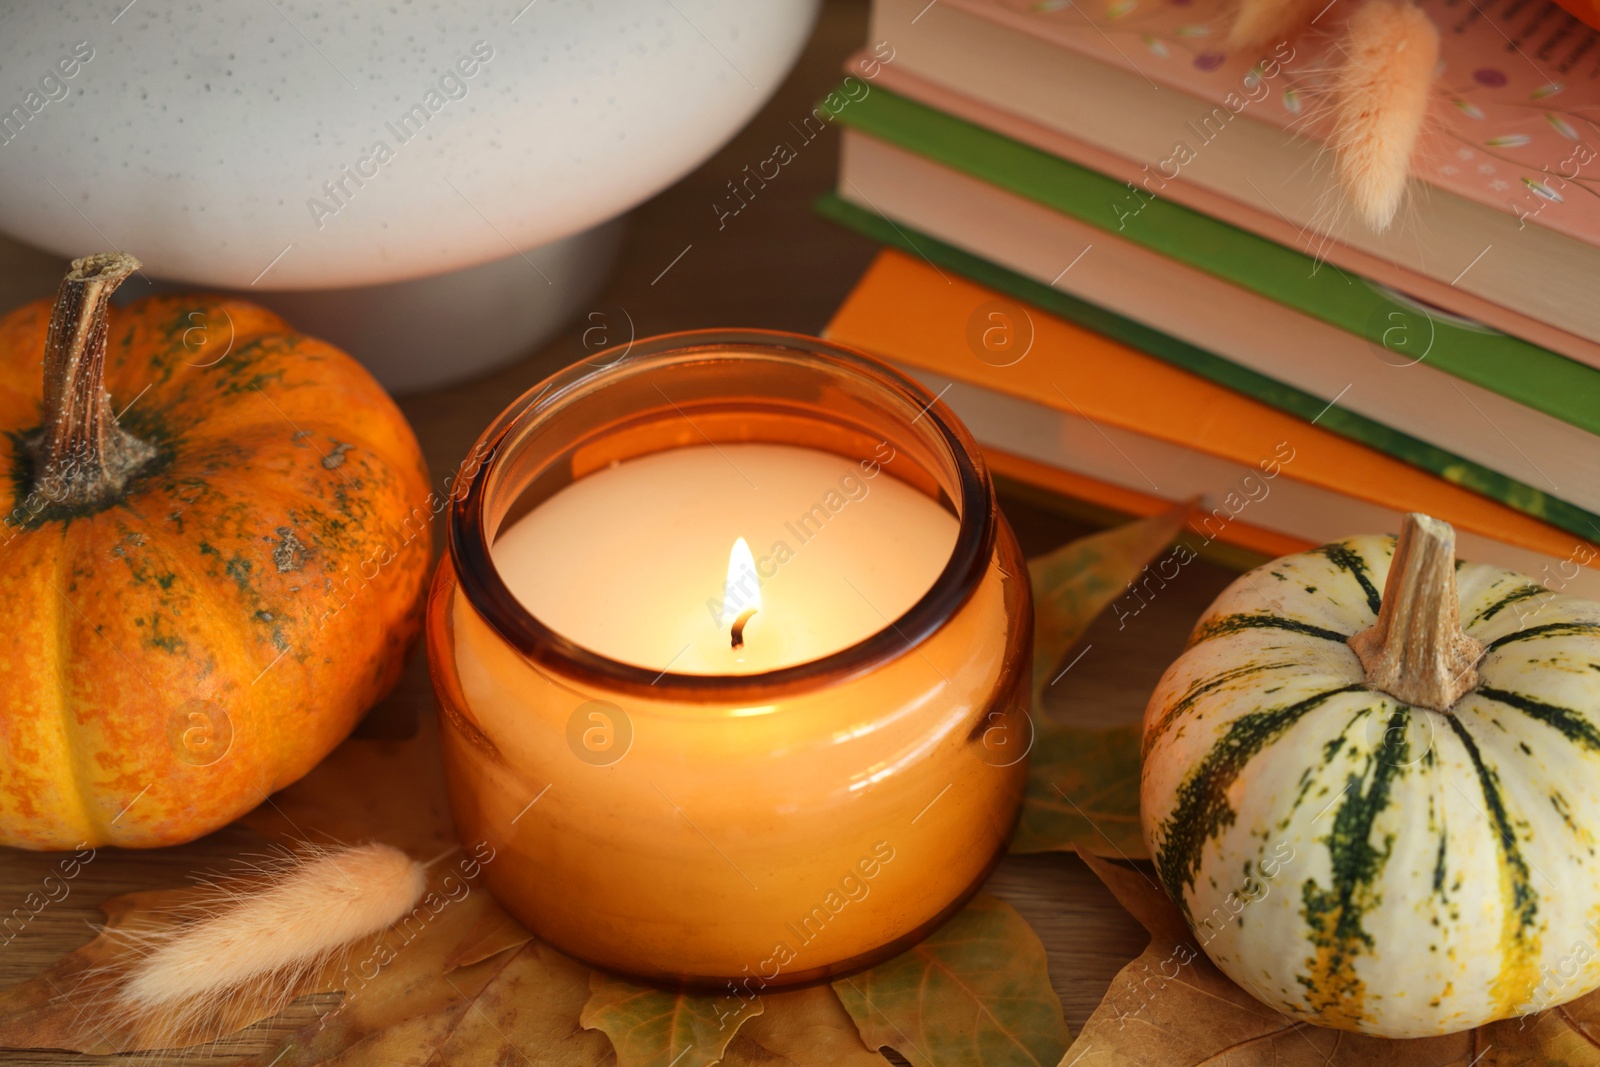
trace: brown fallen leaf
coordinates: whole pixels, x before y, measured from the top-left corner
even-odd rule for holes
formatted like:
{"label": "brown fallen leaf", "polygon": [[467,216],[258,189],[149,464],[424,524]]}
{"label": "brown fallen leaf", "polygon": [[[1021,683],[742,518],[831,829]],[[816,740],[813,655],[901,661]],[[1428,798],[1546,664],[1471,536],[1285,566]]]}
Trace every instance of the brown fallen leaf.
{"label": "brown fallen leaf", "polygon": [[447,963],[470,938],[505,921],[506,915],[479,881],[456,878],[443,902],[408,919],[347,954],[334,978],[333,988],[344,992],[339,1002],[292,1032],[280,1043],[260,1055],[244,1058],[243,1063],[301,1067],[327,1063],[425,1063],[454,1033],[463,1015],[512,957],[506,953],[447,971]]}
{"label": "brown fallen leaf", "polygon": [[1100,613],[1128,591],[1128,586],[1152,560],[1180,534],[1194,505],[1187,502],[1150,517],[1083,537],[1028,562],[1035,614],[1033,695],[1035,711],[1044,709],[1043,697],[1069,648],[1078,640]]}
{"label": "brown fallen leaf", "polygon": [[1024,805],[1009,851],[1020,854],[1086,849],[1098,855],[1134,860],[1148,858],[1142,835],[1139,813],[1140,749],[1141,727],[1133,724],[1105,729],[1081,729],[1057,725],[1040,728],[1030,755],[1029,776]]}
{"label": "brown fallen leaf", "polygon": [[[484,1063],[546,1067],[595,1067],[616,1062],[616,1056],[605,1033],[582,1028],[577,1021],[590,995],[590,969],[539,942],[531,941],[509,954],[490,982],[475,997],[447,1041],[440,1046],[435,1064],[475,1067]],[[365,1060],[375,1064],[388,1061]]]}
{"label": "brown fallen leaf", "polygon": [[[343,993],[313,1024],[301,1027],[298,1038],[319,1056],[302,1060],[285,1054],[280,1063],[315,1062],[354,1043],[373,1030],[389,1026],[450,993],[446,962],[461,959],[467,946],[480,961],[497,945],[510,944],[519,927],[493,900],[475,878],[483,863],[469,858],[438,864],[429,873],[429,884],[413,911],[391,928],[356,942],[286,985],[280,976],[234,989],[203,1015],[180,1023],[170,1013],[131,1018],[118,1011],[113,998],[121,979],[143,953],[130,935],[146,936],[194,921],[219,894],[215,885],[143,892],[112,898],[102,903],[108,921],[93,941],[65,956],[37,977],[0,991],[0,1047],[65,1049],[105,1054],[163,1048],[183,1048],[214,1042],[281,1011],[295,998],[312,993]],[[229,891],[239,891],[249,875],[230,875]]]}
{"label": "brown fallen leaf", "polygon": [[[241,822],[280,843],[378,840],[402,847],[417,859],[439,860],[430,871],[429,893],[412,916],[383,933],[356,943],[291,987],[246,992],[194,1026],[175,1032],[165,1019],[120,1020],[105,1010],[112,982],[134,957],[117,932],[172,924],[172,910],[205,894],[190,888],[134,894],[105,901],[108,924],[99,936],[31,981],[0,991],[0,1047],[50,1047],[102,1053],[184,1047],[211,1041],[277,1013],[290,998],[308,993],[343,993],[341,1000],[260,1059],[284,1067],[322,1062],[336,1056],[359,1057],[362,1047],[426,1046],[426,1021],[468,1010],[468,998],[480,994],[500,953],[528,942],[530,935],[496,903],[475,877],[485,853],[461,848],[455,838],[447,804],[433,715],[419,716],[413,736],[404,740],[349,739],[305,778],[267,800]],[[444,1042],[457,1029],[447,1017],[438,1039]],[[566,1026],[578,1031],[576,1007]]]}
{"label": "brown fallen leaf", "polygon": [[497,909],[481,913],[479,925],[464,934],[460,943],[446,958],[443,965],[445,973],[480,962],[506,950],[519,947],[533,939],[533,935],[514,918],[503,911]]}
{"label": "brown fallen leaf", "polygon": [[1029,853],[1086,847],[1101,855],[1146,858],[1139,821],[1139,726],[1087,729],[1052,720],[1044,713],[1050,688],[1067,653],[1106,608],[1124,594],[1150,562],[1179,535],[1193,507],[1184,503],[1158,515],[1084,537],[1028,562],[1035,607],[1033,710],[1037,733],[1030,755],[1030,771],[1023,809],[1011,852]]}
{"label": "brown fallen leaf", "polygon": [[[440,907],[362,943],[288,992],[337,991],[338,1001],[262,1055],[244,1061],[255,1065],[482,1063],[691,1067],[698,1065],[881,1064],[885,1058],[868,1047],[894,1046],[920,1064],[928,1062],[896,1038],[873,1039],[874,1011],[825,986],[746,1001],[734,996],[682,997],[600,975],[544,946],[497,905],[478,881],[458,875]],[[892,1015],[917,1014],[910,1031],[924,1045],[957,1048],[958,1063],[975,1053],[983,1063],[1049,1063],[1068,1037],[1036,937],[1006,905],[981,898],[921,947],[853,980]],[[277,842],[385,841],[423,859],[440,858],[433,887],[470,855],[457,846],[447,805],[433,715],[422,714],[414,737],[402,740],[351,739],[303,779],[267,800],[242,822]],[[102,937],[61,962],[40,979],[0,994],[0,1044],[48,1046],[109,1052],[183,1043],[136,1027],[118,1032],[85,1007],[88,977],[116,962],[114,942]],[[1035,562],[1048,587],[1040,602],[1057,657],[1176,531],[1184,509],[1100,534]],[[1116,831],[1121,794],[1086,780],[1081,794],[1064,769],[1048,776],[1095,821]],[[107,903],[113,924],[149,921],[164,894],[142,894]],[[229,1025],[244,1026],[270,1011],[274,1002],[244,1000]],[[917,969],[929,985],[915,996],[896,984]],[[218,1035],[182,1034],[183,1041]]]}
{"label": "brown fallen leaf", "polygon": [[193,916],[192,907],[208,895],[205,889],[191,888],[149,891],[109,898],[100,905],[108,919],[97,936],[32,979],[0,990],[0,1047],[62,1049],[99,1055],[201,1044],[217,1039],[274,1013],[295,996],[334,988],[333,978],[322,970],[309,974],[290,988],[249,989],[203,1017],[179,1023],[168,1015],[132,1017],[116,1011],[113,1000],[118,979],[141,957],[126,936],[152,934],[178,926]]}
{"label": "brown fallen leaf", "polygon": [[1506,1020],[1460,1034],[1413,1040],[1390,1040],[1313,1026],[1269,1008],[1217,970],[1202,952],[1180,913],[1147,870],[1108,862],[1082,850],[1080,855],[1123,906],[1151,932],[1151,942],[1143,954],[1119,973],[1101,1003],[1060,1062],[1060,1067],[1187,1067],[1224,1063],[1229,1067],[1382,1067],[1401,1065],[1421,1067],[1597,1067],[1600,1063],[1600,995],[1594,994],[1524,1019]]}
{"label": "brown fallen leaf", "polygon": [[1048,978],[1045,950],[1030,926],[1006,903],[981,893],[950,921],[905,953],[862,973],[834,981],[833,986],[869,1048],[892,1048],[916,1067],[1050,1067],[1058,1061],[1070,1038],[1060,1002]]}
{"label": "brown fallen leaf", "polygon": [[745,1023],[763,1013],[766,998],[712,993],[670,992],[593,970],[589,978],[590,995],[580,1014],[582,1025],[606,1033],[616,1050],[618,1067],[710,1067],[721,1059],[730,1041]]}
{"label": "brown fallen leaf", "polygon": [[853,1021],[830,986],[822,985],[789,992],[762,994],[765,1012],[745,1024],[729,1043],[721,1062],[722,1067],[886,1067],[888,1059],[866,1047]]}

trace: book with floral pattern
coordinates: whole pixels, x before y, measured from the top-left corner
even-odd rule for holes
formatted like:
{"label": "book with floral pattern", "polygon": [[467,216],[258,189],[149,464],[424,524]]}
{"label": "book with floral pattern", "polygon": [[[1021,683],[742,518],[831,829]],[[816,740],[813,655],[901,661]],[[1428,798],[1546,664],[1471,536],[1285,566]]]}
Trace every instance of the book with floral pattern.
{"label": "book with floral pattern", "polygon": [[[1550,2],[1522,0],[1418,0],[1441,33],[1441,67],[1414,172],[1422,181],[1590,244],[1600,245],[1600,35]],[[1339,27],[1354,5],[1345,0],[1330,0],[1309,30],[1256,56],[1226,52],[1227,0],[940,0],[944,4],[1011,27],[1217,104],[1228,121],[1240,114],[1325,142],[1329,129],[1320,102]],[[1177,167],[1185,150],[1200,150],[1179,137],[1174,146]]]}

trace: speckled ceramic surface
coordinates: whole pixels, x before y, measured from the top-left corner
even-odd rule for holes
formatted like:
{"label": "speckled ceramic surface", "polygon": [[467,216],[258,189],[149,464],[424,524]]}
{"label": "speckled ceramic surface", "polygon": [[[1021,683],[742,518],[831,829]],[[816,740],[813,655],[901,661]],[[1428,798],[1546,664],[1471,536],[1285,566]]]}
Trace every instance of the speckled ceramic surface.
{"label": "speckled ceramic surface", "polygon": [[374,3],[294,0],[218,3],[114,2],[0,4],[0,231],[68,257],[115,246],[139,255],[152,275],[229,288],[296,289],[388,283],[470,266],[577,233],[630,208],[683,175],[739,128],[771,93],[798,53],[815,15],[816,0],[640,0]]}

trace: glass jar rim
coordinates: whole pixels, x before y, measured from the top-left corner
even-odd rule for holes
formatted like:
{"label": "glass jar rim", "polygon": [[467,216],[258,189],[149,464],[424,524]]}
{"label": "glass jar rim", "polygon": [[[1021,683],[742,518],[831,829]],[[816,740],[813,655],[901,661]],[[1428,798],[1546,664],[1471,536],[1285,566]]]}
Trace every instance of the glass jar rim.
{"label": "glass jar rim", "polygon": [[[900,371],[858,350],[787,331],[720,329],[664,334],[610,348],[558,371],[514,400],[480,436],[469,456],[488,456],[451,492],[447,523],[447,547],[458,583],[472,608],[508,643],[531,662],[595,688],[670,701],[690,697],[728,702],[761,701],[824,688],[867,673],[911,653],[962,607],[978,588],[994,550],[997,524],[993,486],[975,440],[938,397]],[[599,379],[625,366],[632,371],[691,354],[732,357],[763,352],[797,354],[899,397],[921,411],[915,421],[927,420],[955,470],[959,511],[957,535],[948,560],[926,593],[902,614],[865,639],[813,660],[752,674],[711,675],[659,672],[603,655],[550,628],[525,607],[508,588],[493,561],[486,510],[490,487],[504,457],[500,447],[514,434],[520,438]]]}

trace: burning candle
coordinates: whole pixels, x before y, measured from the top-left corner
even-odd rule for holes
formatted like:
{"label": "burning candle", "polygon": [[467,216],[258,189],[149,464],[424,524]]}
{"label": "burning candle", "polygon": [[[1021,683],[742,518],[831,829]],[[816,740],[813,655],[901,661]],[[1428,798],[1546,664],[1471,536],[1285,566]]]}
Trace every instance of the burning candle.
{"label": "burning candle", "polygon": [[653,671],[697,675],[746,675],[796,665],[845,649],[884,629],[927,592],[951,555],[958,524],[954,515],[892,475],[898,457],[886,442],[860,461],[819,450],[783,445],[747,443],[682,447],[635,458],[599,470],[559,491],[501,534],[493,546],[493,563],[516,599],[547,626],[596,653]]}
{"label": "burning candle", "polygon": [[1020,804],[1031,730],[1027,714],[1031,613],[1026,570],[970,436],[930,394],[895,371],[851,351],[793,335],[744,332],[660,337],[565,371],[515,403],[483,435],[474,456],[488,457],[459,485],[449,513],[450,543],[428,607],[428,644],[453,812],[464,840],[494,847],[483,876],[502,904],[543,939],[584,961],[648,978],[722,987],[737,997],[866,965],[901,950],[957,909],[1002,855]]}

